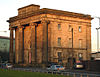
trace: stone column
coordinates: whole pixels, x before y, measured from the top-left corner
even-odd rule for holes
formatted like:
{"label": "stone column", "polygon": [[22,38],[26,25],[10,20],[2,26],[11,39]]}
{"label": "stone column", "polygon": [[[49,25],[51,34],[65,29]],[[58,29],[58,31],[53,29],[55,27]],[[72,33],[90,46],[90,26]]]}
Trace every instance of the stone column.
{"label": "stone column", "polygon": [[19,52],[18,47],[18,28],[15,28],[15,63],[18,64],[18,50]]}
{"label": "stone column", "polygon": [[10,46],[9,55],[9,59],[10,63],[13,63],[14,56],[13,53],[13,28],[10,28]]}
{"label": "stone column", "polygon": [[18,41],[19,45],[18,43],[19,47],[19,52],[18,55],[19,53],[19,58],[18,63],[23,63],[24,59],[24,31],[23,33],[24,29],[24,26],[19,26],[18,29],[19,34],[18,35]]}
{"label": "stone column", "polygon": [[30,46],[32,55],[31,59],[32,63],[36,63],[37,61],[37,48],[36,50],[37,46],[36,48],[37,44],[36,46],[36,38],[37,40],[36,36],[37,38],[36,33],[36,28],[37,24],[35,23],[30,23],[31,29],[31,45]]}
{"label": "stone column", "polygon": [[49,21],[42,21],[43,29],[43,48],[42,61],[44,63],[48,63],[48,27]]}

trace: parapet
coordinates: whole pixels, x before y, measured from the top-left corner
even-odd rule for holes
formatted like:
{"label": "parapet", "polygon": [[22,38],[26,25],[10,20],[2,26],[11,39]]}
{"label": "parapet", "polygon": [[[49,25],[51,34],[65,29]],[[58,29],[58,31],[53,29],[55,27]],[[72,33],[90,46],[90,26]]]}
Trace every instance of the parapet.
{"label": "parapet", "polygon": [[40,7],[41,6],[32,4],[27,6],[26,6],[18,9],[18,15],[24,15],[30,13],[31,13],[40,9]]}

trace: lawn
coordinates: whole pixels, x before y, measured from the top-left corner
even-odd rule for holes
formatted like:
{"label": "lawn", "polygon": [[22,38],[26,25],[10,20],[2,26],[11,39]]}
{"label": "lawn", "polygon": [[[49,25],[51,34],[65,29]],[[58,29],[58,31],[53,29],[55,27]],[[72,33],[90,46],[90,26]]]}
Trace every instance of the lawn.
{"label": "lawn", "polygon": [[56,75],[49,74],[36,72],[37,73],[33,72],[29,72],[19,71],[12,70],[0,69],[0,77],[67,77],[69,76]]}

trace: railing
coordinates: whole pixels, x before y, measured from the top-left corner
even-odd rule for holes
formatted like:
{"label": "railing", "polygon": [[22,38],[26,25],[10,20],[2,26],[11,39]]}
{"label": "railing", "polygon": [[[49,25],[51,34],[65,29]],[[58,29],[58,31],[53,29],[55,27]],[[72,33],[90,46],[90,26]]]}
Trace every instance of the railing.
{"label": "railing", "polygon": [[34,69],[30,68],[32,69],[28,69],[24,68],[26,69],[22,68],[13,68],[13,70],[24,71],[36,72],[45,73],[52,74],[61,75],[75,77],[100,77],[100,74],[98,73],[93,74],[91,73],[80,73],[76,72],[62,71],[56,71],[48,70],[44,70],[40,69],[42,70],[38,69]]}

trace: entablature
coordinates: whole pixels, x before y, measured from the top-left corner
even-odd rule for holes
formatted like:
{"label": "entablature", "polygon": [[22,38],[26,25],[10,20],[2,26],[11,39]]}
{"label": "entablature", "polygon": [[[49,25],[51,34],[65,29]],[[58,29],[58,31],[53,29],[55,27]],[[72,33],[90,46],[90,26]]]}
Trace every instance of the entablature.
{"label": "entablature", "polygon": [[84,24],[92,26],[91,25],[91,20],[87,20],[76,18],[66,17],[62,16],[64,17],[60,16],[53,15],[47,14],[43,14],[41,15],[40,15],[29,17],[25,19],[18,20],[11,23],[9,23],[13,26],[17,26],[20,22],[20,25],[29,24],[31,22],[37,22],[45,20],[48,20],[54,22],[68,23],[75,24]]}
{"label": "entablature", "polygon": [[[25,19],[29,17],[35,16],[43,14],[48,14],[52,15],[61,16],[73,18],[76,18],[88,20],[94,19],[89,15],[86,15],[84,14],[71,12],[59,10],[51,9],[46,8],[40,9],[39,8],[39,6],[36,6],[37,9],[38,7],[38,10],[32,11],[33,12],[28,11],[30,12],[20,13],[20,15],[13,17],[12,17],[7,21],[10,23],[18,20]],[[32,6],[28,8],[32,10],[33,7],[31,7],[35,5],[30,5]],[[25,8],[27,11],[28,6],[27,9],[25,6],[24,10]],[[24,8],[22,8],[22,9],[23,9]],[[19,8],[19,10],[20,10],[20,9]]]}

